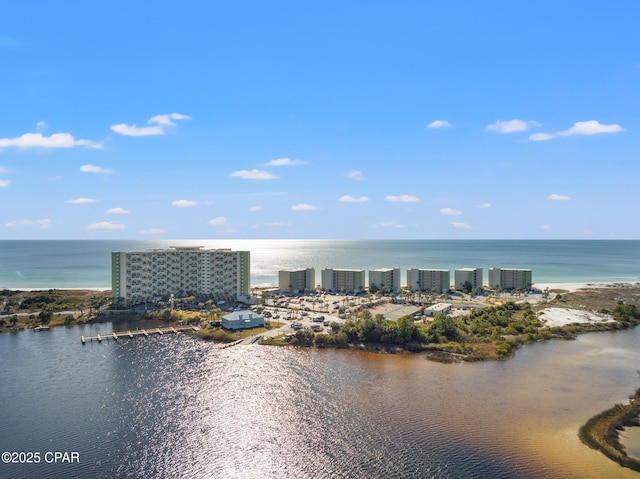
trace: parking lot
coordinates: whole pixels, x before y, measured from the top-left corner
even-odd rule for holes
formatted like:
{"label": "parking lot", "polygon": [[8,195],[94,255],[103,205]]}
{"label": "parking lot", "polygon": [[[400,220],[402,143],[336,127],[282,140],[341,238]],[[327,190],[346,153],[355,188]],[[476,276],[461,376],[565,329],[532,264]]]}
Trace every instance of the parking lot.
{"label": "parking lot", "polygon": [[271,313],[271,319],[286,324],[279,328],[280,332],[293,332],[299,329],[313,329],[317,332],[329,332],[331,322],[342,323],[348,318],[366,309],[370,310],[373,315],[382,314],[388,319],[395,320],[402,316],[413,314],[420,310],[420,306],[390,303],[390,298],[374,296],[334,294],[328,293],[324,294],[290,295],[275,293],[265,299],[264,311]]}

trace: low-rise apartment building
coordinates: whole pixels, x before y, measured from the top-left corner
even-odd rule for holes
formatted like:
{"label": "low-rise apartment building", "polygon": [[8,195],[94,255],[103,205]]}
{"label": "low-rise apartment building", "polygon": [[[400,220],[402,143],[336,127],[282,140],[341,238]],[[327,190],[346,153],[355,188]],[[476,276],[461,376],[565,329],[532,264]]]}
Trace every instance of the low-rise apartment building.
{"label": "low-rise apartment building", "polygon": [[326,268],[321,271],[321,285],[323,290],[335,292],[359,292],[364,290],[365,286],[365,270],[341,269],[336,269]]}
{"label": "low-rise apartment building", "polygon": [[532,287],[532,271],[528,269],[500,268],[489,268],[489,287],[500,291],[505,290],[513,290],[518,289],[526,291],[530,291]]}
{"label": "low-rise apartment building", "polygon": [[419,269],[413,268],[408,270],[407,271],[407,287],[412,291],[425,291],[443,293],[449,291],[450,287],[450,270],[440,269]]}
{"label": "low-rise apartment building", "polygon": [[455,270],[455,278],[454,289],[458,291],[464,291],[466,288],[469,292],[474,289],[478,290],[483,288],[483,268],[462,268]]}
{"label": "low-rise apartment building", "polygon": [[369,270],[369,291],[375,290],[379,290],[393,292],[398,292],[401,286],[400,268],[380,268],[382,269]]}
{"label": "low-rise apartment building", "polygon": [[283,270],[278,272],[279,285],[279,289],[284,292],[295,294],[302,292],[315,290],[315,268],[306,268],[308,269],[296,270]]}

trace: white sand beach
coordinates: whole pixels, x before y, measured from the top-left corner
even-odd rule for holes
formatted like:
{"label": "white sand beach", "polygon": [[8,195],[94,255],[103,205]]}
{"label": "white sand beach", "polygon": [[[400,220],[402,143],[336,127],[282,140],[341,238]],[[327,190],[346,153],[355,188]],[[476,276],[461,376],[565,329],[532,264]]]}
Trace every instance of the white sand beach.
{"label": "white sand beach", "polygon": [[607,314],[597,313],[597,312],[574,309],[553,307],[551,308],[547,308],[540,312],[539,319],[548,327],[562,326],[574,323],[605,323],[614,321],[613,317]]}
{"label": "white sand beach", "polygon": [[548,288],[548,290],[565,290],[569,292],[573,292],[579,289],[591,288],[604,287],[611,285],[613,283],[535,283],[534,286],[535,288],[543,291]]}

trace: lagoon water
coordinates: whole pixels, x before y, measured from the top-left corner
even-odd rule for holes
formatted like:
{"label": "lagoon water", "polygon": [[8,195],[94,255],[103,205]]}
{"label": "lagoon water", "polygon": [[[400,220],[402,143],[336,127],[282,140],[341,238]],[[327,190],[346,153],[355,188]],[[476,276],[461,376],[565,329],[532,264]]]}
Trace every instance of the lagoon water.
{"label": "lagoon water", "polygon": [[[361,478],[571,478],[640,477],[580,443],[577,429],[591,416],[627,398],[639,387],[640,329],[582,335],[577,341],[553,341],[525,346],[510,361],[444,365],[425,360],[421,354],[391,355],[348,351],[246,346],[227,348],[180,334],[81,345],[80,336],[153,325],[138,322],[53,328],[49,331],[0,334],[0,451],[78,452],[80,463],[0,464],[0,478],[103,478],[120,477],[143,478]],[[180,242],[252,251],[252,284],[274,284],[278,269],[308,267],[354,267],[368,269],[388,266],[450,268],[466,266],[531,267],[537,282],[640,281],[640,241],[484,242],[393,241],[389,242],[263,241],[236,242]],[[0,288],[110,287],[110,251],[165,247],[179,242],[68,241],[0,242]]]}
{"label": "lagoon water", "polygon": [[118,477],[143,478],[411,478],[622,478],[639,476],[583,445],[577,437],[578,427],[591,416],[628,397],[639,385],[640,329],[582,335],[577,341],[553,341],[526,346],[508,361],[465,364],[442,364],[428,361],[420,354],[391,355],[339,350],[301,349],[253,345],[226,348],[182,334],[80,344],[80,335],[141,327],[140,323],[124,324],[106,323],[0,335],[1,366],[0,371],[0,447],[1,451],[78,452],[79,464],[0,464],[0,478],[107,478]]}

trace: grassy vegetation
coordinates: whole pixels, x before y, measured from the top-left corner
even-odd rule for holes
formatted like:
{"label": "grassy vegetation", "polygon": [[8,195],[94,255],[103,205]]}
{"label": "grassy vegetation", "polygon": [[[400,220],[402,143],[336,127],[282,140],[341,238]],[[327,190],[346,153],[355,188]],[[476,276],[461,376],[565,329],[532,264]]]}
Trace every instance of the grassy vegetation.
{"label": "grassy vegetation", "polygon": [[[549,339],[572,339],[584,332],[627,328],[640,323],[640,287],[618,286],[584,290],[571,293],[563,293],[556,300],[533,307],[527,303],[521,304],[509,302],[496,306],[475,309],[468,316],[454,317],[438,313],[431,321],[416,322],[409,315],[392,322],[380,314],[373,315],[367,309],[342,324],[333,323],[328,334],[318,334],[308,330],[299,330],[292,337],[263,340],[263,344],[293,344],[303,346],[347,348],[351,347],[366,348],[393,352],[401,350],[426,352],[427,357],[441,361],[471,361],[509,358],[522,344]],[[110,291],[70,290],[18,291],[2,290],[0,294],[0,311],[10,315],[0,318],[0,331],[26,329],[45,324],[53,326],[101,320],[97,313],[101,306],[109,304]],[[537,318],[536,310],[549,306],[588,309],[612,315],[616,322],[591,324],[572,324],[560,327],[546,328]],[[208,308],[200,311],[169,310],[149,311],[133,317],[196,324],[216,324],[221,318],[221,311],[215,308]],[[203,328],[199,335],[205,339],[226,342],[262,334],[280,324],[272,321],[268,328],[237,331],[226,331],[218,326]],[[104,320],[113,320],[111,316],[105,316]]]}
{"label": "grassy vegetation", "polygon": [[619,441],[619,432],[626,427],[640,426],[640,389],[638,389],[628,404],[618,404],[588,420],[580,429],[579,434],[581,440],[590,447],[600,451],[608,457],[625,467],[640,471],[640,460],[627,455],[625,448]]}
{"label": "grassy vegetation", "polygon": [[[431,322],[417,323],[409,316],[400,318],[396,321],[387,320],[380,314],[374,316],[366,310],[342,324],[333,323],[329,334],[318,334],[308,330],[298,330],[290,341],[280,340],[279,344],[292,344],[302,346],[329,347],[345,348],[350,347],[366,347],[370,349],[424,351],[428,358],[440,361],[473,361],[510,358],[523,344],[550,339],[573,339],[580,333],[595,331],[627,328],[640,323],[640,312],[635,304],[625,304],[620,301],[607,312],[612,315],[616,322],[592,324],[572,324],[560,327],[547,328],[541,322],[532,306],[527,303],[519,304],[508,302],[497,306],[475,309],[469,315],[457,318],[437,313]],[[568,307],[565,299],[562,306]]]}
{"label": "grassy vegetation", "polygon": [[54,289],[37,291],[16,291],[4,289],[0,291],[0,313],[5,316],[0,319],[0,330],[14,330],[29,329],[44,325],[54,326],[78,324],[92,320],[101,307],[108,304],[111,299],[109,291],[78,290],[58,290]]}
{"label": "grassy vegetation", "polygon": [[203,328],[196,334],[203,339],[220,342],[229,343],[241,339],[262,335],[271,330],[282,326],[282,323],[278,322],[270,321],[263,327],[258,327],[249,329],[235,330],[234,331],[225,329],[219,326],[211,326]]}

